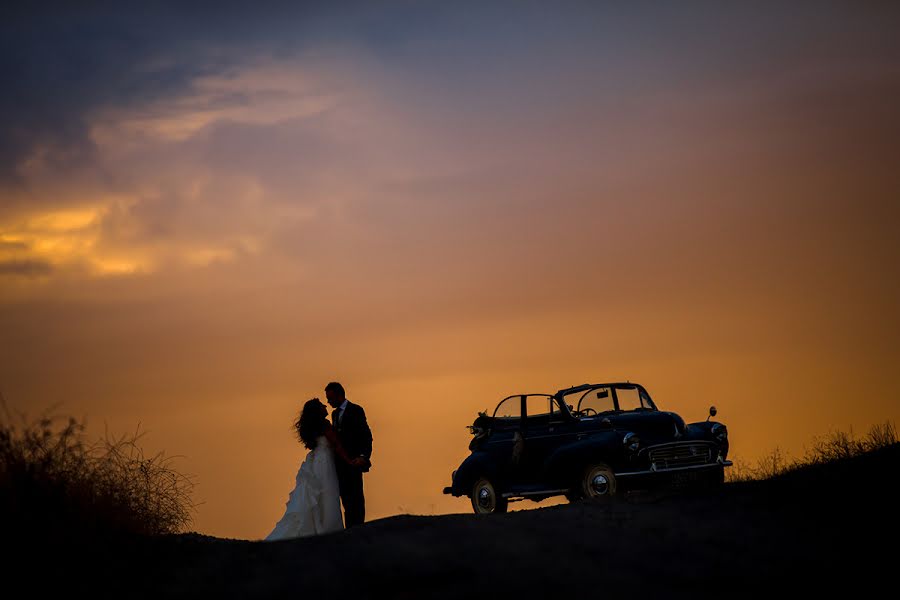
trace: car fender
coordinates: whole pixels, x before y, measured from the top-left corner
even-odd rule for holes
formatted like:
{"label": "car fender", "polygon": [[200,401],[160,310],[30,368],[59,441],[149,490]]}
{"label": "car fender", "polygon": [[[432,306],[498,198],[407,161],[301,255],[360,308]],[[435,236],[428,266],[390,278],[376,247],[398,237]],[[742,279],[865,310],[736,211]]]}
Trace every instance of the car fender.
{"label": "car fender", "polygon": [[712,434],[712,428],[717,425],[725,426],[725,424],[715,421],[704,421],[687,424],[687,439],[696,439],[715,442],[723,458],[727,456],[729,447],[729,442],[727,437],[723,443],[716,440]]}
{"label": "car fender", "polygon": [[615,469],[621,459],[621,434],[613,431],[587,433],[585,437],[562,445],[549,454],[544,463],[545,472],[550,480],[561,482],[569,481],[574,476],[590,461],[603,461]]}
{"label": "car fender", "polygon": [[483,451],[476,450],[465,459],[460,465],[452,482],[453,496],[468,495],[476,480],[480,477],[485,476],[493,480],[497,480],[497,466],[488,453]]}
{"label": "car fender", "polygon": [[690,434],[699,439],[707,439],[713,426],[719,423],[712,421],[701,421],[687,424],[686,427],[686,433]]}

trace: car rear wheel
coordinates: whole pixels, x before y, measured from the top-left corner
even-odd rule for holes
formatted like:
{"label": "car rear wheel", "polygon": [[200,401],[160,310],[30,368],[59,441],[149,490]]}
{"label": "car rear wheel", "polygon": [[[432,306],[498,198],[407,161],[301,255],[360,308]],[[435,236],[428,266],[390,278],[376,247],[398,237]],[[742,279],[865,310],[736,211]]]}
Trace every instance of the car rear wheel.
{"label": "car rear wheel", "polygon": [[473,486],[470,497],[474,512],[478,514],[505,513],[508,507],[508,499],[501,496],[491,482],[485,478],[480,478]]}
{"label": "car rear wheel", "polygon": [[586,466],[576,484],[566,495],[570,502],[584,499],[596,501],[605,501],[617,496],[617,487],[615,475],[611,468],[604,463],[593,463]]}

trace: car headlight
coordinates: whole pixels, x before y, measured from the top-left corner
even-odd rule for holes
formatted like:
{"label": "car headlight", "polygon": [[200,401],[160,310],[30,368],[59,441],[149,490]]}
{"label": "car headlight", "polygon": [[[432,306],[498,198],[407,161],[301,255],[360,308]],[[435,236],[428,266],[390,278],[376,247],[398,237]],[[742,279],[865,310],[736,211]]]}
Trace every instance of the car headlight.
{"label": "car headlight", "polygon": [[711,433],[712,436],[717,442],[722,443],[727,440],[727,428],[723,425],[718,423],[712,426]]}
{"label": "car headlight", "polygon": [[639,438],[636,434],[629,432],[624,436],[623,440],[623,444],[628,451],[633,453],[638,451],[640,444]]}
{"label": "car headlight", "polygon": [[455,481],[456,476],[457,472],[457,470],[454,470],[451,475],[451,481]]}

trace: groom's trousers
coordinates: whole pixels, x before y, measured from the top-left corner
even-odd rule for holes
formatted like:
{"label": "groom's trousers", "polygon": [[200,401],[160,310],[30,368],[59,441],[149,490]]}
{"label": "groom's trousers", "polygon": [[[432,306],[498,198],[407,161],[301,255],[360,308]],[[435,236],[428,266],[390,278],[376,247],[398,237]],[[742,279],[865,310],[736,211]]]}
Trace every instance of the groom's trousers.
{"label": "groom's trousers", "polygon": [[341,498],[344,508],[344,519],[346,528],[363,523],[365,518],[365,502],[363,490],[363,472],[356,468],[338,461],[336,466]]}

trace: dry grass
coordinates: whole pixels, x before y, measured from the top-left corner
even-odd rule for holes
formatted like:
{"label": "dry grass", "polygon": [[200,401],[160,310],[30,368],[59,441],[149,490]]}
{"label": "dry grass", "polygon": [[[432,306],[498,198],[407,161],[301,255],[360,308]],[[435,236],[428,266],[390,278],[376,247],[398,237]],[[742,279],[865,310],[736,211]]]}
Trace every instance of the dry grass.
{"label": "dry grass", "polygon": [[768,454],[758,459],[755,465],[751,465],[740,459],[733,459],[733,466],[726,470],[727,481],[747,481],[768,479],[805,466],[824,463],[849,458],[897,443],[898,439],[896,429],[893,423],[889,421],[882,424],[875,424],[863,438],[856,438],[851,427],[848,433],[841,430],[832,431],[825,435],[813,437],[812,447],[806,448],[803,458],[790,458],[778,447]]}
{"label": "dry grass", "polygon": [[4,415],[0,416],[0,509],[6,532],[32,537],[46,532],[57,536],[95,534],[160,534],[181,532],[192,520],[191,511],[197,506],[191,503],[192,479],[168,466],[173,457],[164,457],[163,452],[147,459],[137,443],[143,432],[111,439],[107,430],[103,439],[91,444],[85,442],[85,423],[72,418],[43,415],[33,421],[21,414],[17,425],[0,393]]}

